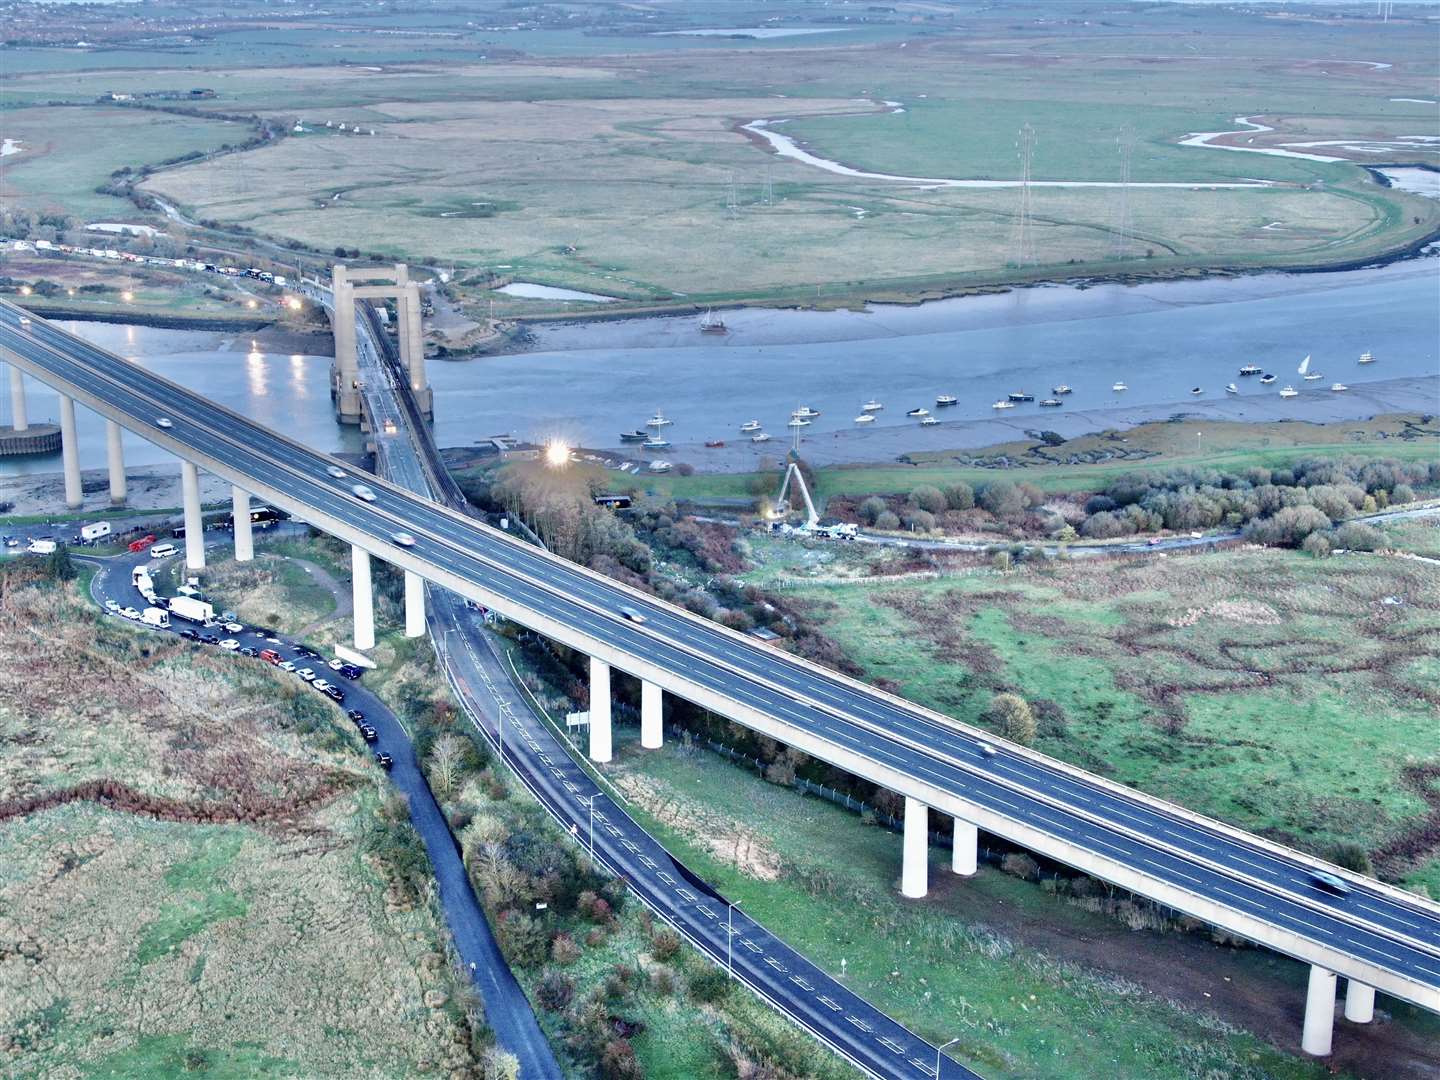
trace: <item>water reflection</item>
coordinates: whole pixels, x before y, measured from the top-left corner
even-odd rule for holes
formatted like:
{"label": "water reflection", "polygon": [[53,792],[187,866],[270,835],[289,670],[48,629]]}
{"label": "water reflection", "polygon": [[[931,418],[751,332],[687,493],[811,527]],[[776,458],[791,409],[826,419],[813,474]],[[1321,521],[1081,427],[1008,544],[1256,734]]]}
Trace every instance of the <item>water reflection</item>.
{"label": "water reflection", "polygon": [[310,388],[306,380],[306,372],[305,357],[301,354],[291,354],[290,359],[290,389],[293,396],[299,400],[307,400],[310,395]]}
{"label": "water reflection", "polygon": [[268,396],[268,370],[263,353],[252,351],[246,356],[245,367],[247,383],[250,395],[259,398]]}

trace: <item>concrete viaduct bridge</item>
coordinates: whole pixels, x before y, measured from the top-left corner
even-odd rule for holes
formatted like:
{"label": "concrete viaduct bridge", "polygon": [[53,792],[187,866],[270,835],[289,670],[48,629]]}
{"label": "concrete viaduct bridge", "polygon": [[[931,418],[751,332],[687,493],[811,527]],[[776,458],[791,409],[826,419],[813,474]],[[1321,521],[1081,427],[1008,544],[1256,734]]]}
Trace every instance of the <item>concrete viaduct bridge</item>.
{"label": "concrete viaduct bridge", "polygon": [[[561,559],[270,431],[5,303],[0,306],[0,359],[59,391],[67,497],[80,504],[79,472],[73,418],[77,400],[109,421],[112,496],[124,498],[118,428],[124,427],[179,457],[184,483],[187,566],[204,567],[197,469],[202,468],[234,485],[236,558],[251,558],[248,502],[252,494],[353,545],[356,648],[374,646],[370,559],[378,557],[406,571],[406,633],[424,633],[424,581],[442,587],[591,657],[590,759],[601,765],[612,758],[610,675],[615,667],[641,680],[641,746],[661,745],[661,698],[672,693],[904,796],[901,892],[917,899],[928,891],[927,838],[932,810],[953,822],[952,873],[974,874],[980,829],[1310,965],[1301,1046],[1314,1056],[1330,1054],[1339,978],[1346,979],[1345,1020],[1371,1023],[1376,991],[1440,1013],[1440,905],[1090,774],[772,648]],[[358,332],[342,290],[335,292],[339,411],[347,411],[341,340]],[[1340,896],[1317,887],[1316,872],[1330,874],[1351,890]],[[414,388],[417,352],[412,341],[406,363]],[[356,495],[357,483],[373,490],[373,502]],[[399,288],[397,269],[381,288]]]}

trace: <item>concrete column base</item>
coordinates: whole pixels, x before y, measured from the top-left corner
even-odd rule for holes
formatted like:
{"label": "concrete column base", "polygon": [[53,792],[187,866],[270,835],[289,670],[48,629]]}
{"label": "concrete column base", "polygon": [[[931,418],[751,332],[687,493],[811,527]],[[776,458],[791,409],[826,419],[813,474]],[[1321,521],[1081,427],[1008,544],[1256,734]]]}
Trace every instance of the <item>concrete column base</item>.
{"label": "concrete column base", "polygon": [[663,689],[658,685],[642,680],[641,693],[641,747],[647,749],[659,749],[663,743]]}
{"label": "concrete column base", "polygon": [[62,394],[59,398],[62,441],[62,455],[66,504],[71,510],[83,506],[83,493],[78,456],[78,445],[74,399]]}
{"label": "concrete column base", "polygon": [[589,759],[598,763],[606,763],[612,759],[612,737],[610,667],[603,661],[591,656],[590,664],[589,747]]}
{"label": "concrete column base", "polygon": [[184,515],[186,565],[188,569],[199,570],[205,567],[204,533],[200,498],[198,469],[192,462],[182,461],[182,488]]}
{"label": "concrete column base", "polygon": [[1323,1057],[1331,1055],[1337,978],[1334,973],[1313,964],[1310,969],[1302,1039],[1302,1050],[1309,1055]]}
{"label": "concrete column base", "polygon": [[413,638],[423,636],[426,631],[425,600],[425,580],[413,572],[405,571],[405,636]]}
{"label": "concrete column base", "polygon": [[1373,1021],[1375,993],[1374,988],[1351,979],[1347,983],[1344,1011],[1345,1020],[1355,1023],[1369,1023]]}
{"label": "concrete column base", "polygon": [[352,593],[354,644],[358,650],[367,651],[375,647],[373,597],[369,552],[352,544]]}
{"label": "concrete column base", "polygon": [[250,500],[249,493],[238,487],[232,485],[232,514],[235,558],[237,562],[252,561],[254,556]]}
{"label": "concrete column base", "polygon": [[904,815],[903,838],[902,896],[917,899],[927,895],[928,887],[928,806],[920,800],[912,797],[906,797]]}

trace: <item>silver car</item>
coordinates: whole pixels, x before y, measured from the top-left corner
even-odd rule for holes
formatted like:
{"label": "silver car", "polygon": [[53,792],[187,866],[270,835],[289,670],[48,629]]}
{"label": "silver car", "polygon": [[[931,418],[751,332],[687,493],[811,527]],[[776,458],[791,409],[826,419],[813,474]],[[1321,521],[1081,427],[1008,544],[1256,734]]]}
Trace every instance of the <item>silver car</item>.
{"label": "silver car", "polygon": [[354,484],[351,489],[353,494],[359,499],[368,503],[372,503],[376,501],[376,494],[370,487],[364,484]]}

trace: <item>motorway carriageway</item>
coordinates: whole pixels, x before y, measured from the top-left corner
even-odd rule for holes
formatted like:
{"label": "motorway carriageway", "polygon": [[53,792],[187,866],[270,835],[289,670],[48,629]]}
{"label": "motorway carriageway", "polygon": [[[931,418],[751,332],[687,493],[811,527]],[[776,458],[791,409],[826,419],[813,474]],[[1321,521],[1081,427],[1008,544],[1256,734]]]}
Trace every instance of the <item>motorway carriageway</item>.
{"label": "motorway carriageway", "polygon": [[[1440,995],[1440,920],[1419,904],[1361,884],[1349,899],[1318,893],[1301,858],[1269,850],[1171,810],[1073,775],[1046,760],[1002,748],[994,759],[980,753],[978,738],[914,711],[894,700],[721,632],[718,628],[626,591],[389,485],[380,484],[382,503],[363,505],[348,495],[350,481],[369,478],[353,470],[339,483],[324,476],[330,460],[36,319],[29,334],[16,328],[17,310],[6,305],[1,323],[7,347],[107,401],[134,421],[165,414],[175,422],[171,434],[301,501],[324,509],[374,536],[383,552],[393,532],[402,528],[418,536],[417,554],[510,600],[548,615],[734,699],[1100,855],[1332,948],[1406,975]],[[617,613],[622,602],[643,609],[650,621],[642,628]]]}

